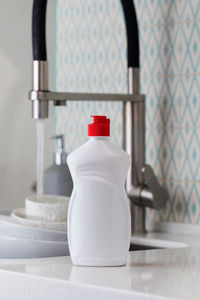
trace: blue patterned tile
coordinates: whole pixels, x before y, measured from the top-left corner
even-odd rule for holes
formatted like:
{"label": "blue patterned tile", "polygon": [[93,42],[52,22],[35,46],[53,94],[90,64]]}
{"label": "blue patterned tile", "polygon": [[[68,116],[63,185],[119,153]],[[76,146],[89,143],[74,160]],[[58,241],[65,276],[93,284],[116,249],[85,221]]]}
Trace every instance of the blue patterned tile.
{"label": "blue patterned tile", "polygon": [[[139,24],[141,59],[141,91],[146,94],[146,161],[152,165],[156,174],[169,191],[170,198],[165,208],[159,212],[147,209],[147,218],[156,221],[180,222],[200,224],[200,190],[198,186],[200,182],[200,103],[199,99],[200,91],[200,45],[199,41],[200,31],[199,17],[200,13],[200,0],[165,0],[161,1],[153,0],[135,0]],[[125,29],[120,1],[112,0],[59,0],[56,4],[56,75],[55,84],[57,90],[88,92],[126,92],[127,88],[126,53],[126,40]],[[86,140],[87,125],[90,120],[90,115],[96,113],[108,115],[112,120],[112,140],[121,146],[122,138],[122,104],[97,102],[93,103],[68,102],[67,108],[55,108],[56,133],[66,133],[66,148],[69,153]]]}

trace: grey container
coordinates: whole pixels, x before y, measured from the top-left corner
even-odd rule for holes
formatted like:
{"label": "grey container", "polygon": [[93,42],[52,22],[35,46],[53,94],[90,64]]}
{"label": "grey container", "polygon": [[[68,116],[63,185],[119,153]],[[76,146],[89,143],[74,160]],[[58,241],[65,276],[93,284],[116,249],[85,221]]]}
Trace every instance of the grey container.
{"label": "grey container", "polygon": [[67,155],[64,149],[64,135],[57,135],[52,138],[56,140],[56,151],[54,154],[54,161],[53,165],[46,169],[44,175],[44,193],[46,194],[59,195],[66,196],[70,197],[72,192],[73,186],[73,184],[70,172],[67,163],[66,158],[67,160]]}

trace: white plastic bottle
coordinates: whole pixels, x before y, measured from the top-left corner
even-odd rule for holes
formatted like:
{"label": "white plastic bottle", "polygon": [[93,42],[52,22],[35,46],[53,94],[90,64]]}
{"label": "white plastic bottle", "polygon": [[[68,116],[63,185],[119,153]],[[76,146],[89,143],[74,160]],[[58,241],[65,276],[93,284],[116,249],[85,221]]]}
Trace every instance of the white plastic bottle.
{"label": "white plastic bottle", "polygon": [[74,185],[73,191],[71,197],[68,212],[68,239],[71,258],[74,265],[93,266],[116,266],[125,265],[130,243],[131,231],[131,223],[129,203],[125,190],[125,181],[130,163],[130,157],[126,152],[119,148],[110,141],[110,120],[104,116],[93,116],[95,122],[88,125],[88,132],[89,140],[84,144],[69,155],[67,160],[71,173]]}

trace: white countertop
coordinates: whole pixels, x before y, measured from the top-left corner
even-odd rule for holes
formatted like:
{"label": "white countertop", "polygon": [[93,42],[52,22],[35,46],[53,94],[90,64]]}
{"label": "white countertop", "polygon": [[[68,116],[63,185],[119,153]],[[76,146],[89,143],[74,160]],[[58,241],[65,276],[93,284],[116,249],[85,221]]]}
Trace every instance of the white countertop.
{"label": "white countertop", "polygon": [[1,299],[5,300],[18,299],[22,300],[37,299],[59,300],[62,299],[72,300],[93,299],[163,299],[200,299],[200,236],[188,235],[156,233],[150,233],[144,237],[150,240],[157,238],[157,240],[173,240],[189,246],[184,248],[164,249],[130,252],[128,258],[126,267],[109,267],[105,268],[87,267],[77,267],[72,265],[70,257],[22,260],[0,260],[0,295],[5,295]]}

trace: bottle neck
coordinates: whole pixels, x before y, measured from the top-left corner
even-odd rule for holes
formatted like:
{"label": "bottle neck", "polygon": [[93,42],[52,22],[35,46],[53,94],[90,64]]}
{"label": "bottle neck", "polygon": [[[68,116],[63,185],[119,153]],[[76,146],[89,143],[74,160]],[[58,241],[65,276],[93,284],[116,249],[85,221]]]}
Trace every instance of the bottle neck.
{"label": "bottle neck", "polygon": [[67,154],[64,152],[58,152],[58,151],[54,153],[54,164],[57,165],[64,165],[66,164]]}

